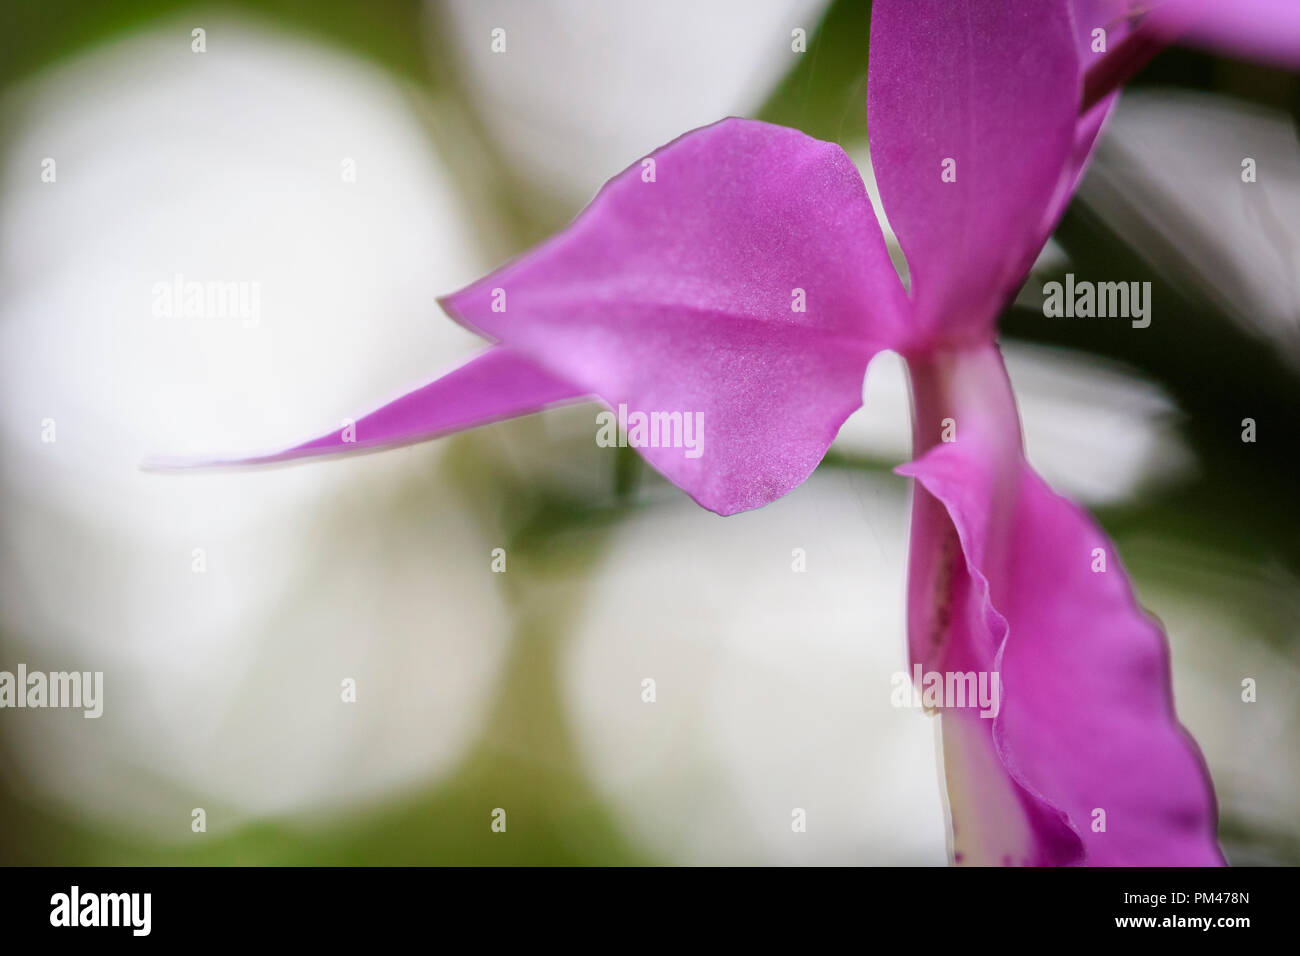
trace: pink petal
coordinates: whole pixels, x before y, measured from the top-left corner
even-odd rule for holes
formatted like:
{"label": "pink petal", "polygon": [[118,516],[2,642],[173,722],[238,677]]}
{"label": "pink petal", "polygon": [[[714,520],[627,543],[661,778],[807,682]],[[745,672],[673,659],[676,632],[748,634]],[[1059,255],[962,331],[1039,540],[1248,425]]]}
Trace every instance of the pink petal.
{"label": "pink petal", "polygon": [[505,348],[497,347],[484,351],[456,369],[358,419],[355,423],[291,448],[270,453],[224,458],[156,458],[146,463],[146,467],[169,468],[268,463],[312,456],[361,451],[426,440],[457,431],[538,411],[548,406],[582,397],[586,393]]}
{"label": "pink petal", "polygon": [[1044,244],[1055,230],[1081,182],[1108,119],[1118,101],[1119,93],[1115,91],[1105,96],[1079,117],[1076,126],[1074,143],[1069,158],[1058,182],[1056,192],[1049,203],[1039,227],[1040,245]]}
{"label": "pink petal", "polygon": [[1167,43],[1183,40],[1233,54],[1300,67],[1300,4],[1293,0],[1244,0],[1240,3],[1217,0],[1155,0],[1154,5],[1143,0],[1072,0],[1077,47],[1084,79],[1083,110],[1076,129],[1074,149],[1067,170],[1045,218],[1042,234],[1050,235],[1078,185],[1102,128],[1118,97],[1119,88],[1141,70]]}
{"label": "pink petal", "polygon": [[[1139,608],[1114,546],[1082,510],[1052,493],[1023,458],[1014,400],[995,347],[912,361],[918,448],[929,450],[899,472],[917,477],[909,587],[909,625],[912,656],[927,671],[997,671],[1003,698],[995,719],[980,718],[969,709],[944,713],[945,752],[955,751],[958,759],[946,761],[954,815],[954,849],[970,862],[1117,865],[1213,865],[1223,862],[1215,841],[1215,802],[1204,763],[1174,714],[1167,644],[1157,624]],[[954,420],[956,442],[938,442],[945,418]],[[991,767],[1002,769],[1002,782],[985,779]],[[1093,827],[1104,810],[1104,833]]]}
{"label": "pink petal", "polygon": [[1165,0],[1153,8],[1143,26],[1169,42],[1182,42],[1205,47],[1245,58],[1261,60],[1293,68],[1300,68],[1300,4],[1293,0]]}
{"label": "pink petal", "polygon": [[[815,468],[846,417],[860,405],[864,370],[872,354],[902,338],[905,300],[859,174],[840,148],[786,128],[731,118],[683,136],[613,178],[571,226],[497,272],[443,301],[451,316],[629,412],[702,414],[703,444],[696,458],[681,447],[641,447],[648,461],[705,507],[723,515],[758,507],[794,489]],[[807,311],[793,309],[800,296]]]}
{"label": "pink petal", "polygon": [[[995,314],[1021,283],[1042,245],[1041,226],[1074,148],[1080,84],[1075,32],[1064,0],[876,0],[872,14],[869,63],[868,119],[873,161],[888,219],[897,233],[909,266],[918,321],[928,335],[956,342],[987,338]],[[943,181],[944,168],[955,173],[955,181]]]}
{"label": "pink petal", "polygon": [[[1090,63],[1103,56],[1118,45],[1128,34],[1137,20],[1132,12],[1140,1],[1145,6],[1144,0],[1071,0],[1070,6],[1073,16],[1077,48],[1083,68],[1086,72]],[[1100,51],[1094,50],[1096,39],[1094,32],[1099,29],[1104,31],[1105,49]]]}
{"label": "pink petal", "polygon": [[[1081,75],[1086,77],[1090,70],[1098,67],[1106,56],[1124,43],[1133,31],[1134,18],[1128,15],[1131,0],[1071,0],[1072,19]],[[1073,144],[1069,158],[1039,231],[1044,243],[1051,235],[1078,187],[1108,118],[1118,100],[1118,90],[1113,90],[1099,97],[1099,101],[1085,108],[1076,120]],[[1102,31],[1102,37],[1096,36],[1096,31]]]}

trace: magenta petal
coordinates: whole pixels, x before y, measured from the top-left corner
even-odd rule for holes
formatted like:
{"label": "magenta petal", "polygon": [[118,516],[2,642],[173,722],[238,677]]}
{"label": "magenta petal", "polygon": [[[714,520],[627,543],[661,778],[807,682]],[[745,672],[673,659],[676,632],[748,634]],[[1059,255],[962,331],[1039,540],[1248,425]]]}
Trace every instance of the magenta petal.
{"label": "magenta petal", "polygon": [[[1139,607],[1113,545],[1082,510],[1052,493],[1022,457],[1014,403],[997,351],[991,347],[913,364],[919,445],[930,450],[899,472],[918,478],[909,584],[909,621],[913,657],[928,670],[990,670],[1001,675],[1002,700],[995,719],[980,718],[969,709],[944,714],[945,752],[956,749],[953,807],[956,849],[966,857],[982,853],[984,862],[1083,863],[1094,865],[1215,865],[1223,862],[1215,840],[1215,801],[1203,761],[1174,714],[1166,639],[1155,622]],[[952,419],[956,442],[936,443],[944,418]],[[1000,765],[1006,780],[1000,785],[980,777]]]}
{"label": "magenta petal", "polygon": [[[1071,8],[1081,76],[1096,67],[1132,33],[1134,19],[1127,14],[1133,0],[1073,0]],[[1106,122],[1118,101],[1118,89],[1104,95],[1077,118],[1071,152],[1039,230],[1039,235],[1044,243],[1054,230],[1080,183]]]}
{"label": "magenta petal", "polygon": [[[1091,63],[1116,47],[1129,33],[1137,21],[1132,12],[1137,4],[1146,5],[1144,0],[1071,0],[1070,5],[1074,21],[1076,44],[1084,71]],[[1101,36],[1096,35],[1098,30],[1104,31]]]}
{"label": "magenta petal", "polygon": [[1183,42],[1206,47],[1240,57],[1261,60],[1300,69],[1300,4],[1293,0],[1164,0],[1154,6],[1142,26],[1169,42]]}
{"label": "magenta petal", "polygon": [[1041,247],[1040,227],[1074,147],[1080,77],[1075,35],[1067,4],[1061,0],[876,0],[872,14],[869,63],[868,118],[873,163],[886,212],[908,261],[917,316],[929,335],[964,341],[986,338],[997,311],[1020,284]]}
{"label": "magenta petal", "polygon": [[703,447],[639,447],[650,463],[709,510],[727,514],[760,506],[796,488],[816,466],[846,417],[860,405],[864,370],[871,356],[903,336],[904,295],[858,172],[841,149],[786,128],[731,118],[681,137],[612,179],[573,224],[519,259],[443,301],[448,313],[465,325],[506,345],[634,415],[656,413],[700,417]]}
{"label": "magenta petal", "polygon": [[[1017,557],[1010,569],[1004,606],[1013,631],[1003,649],[1002,672],[1010,691],[998,728],[1005,753],[1028,782],[1066,811],[1083,836],[1088,862],[1097,865],[1216,865],[1223,862],[1215,840],[1215,803],[1203,760],[1174,714],[1167,642],[1158,624],[1139,607],[1114,546],[1083,510],[1055,495],[1035,472],[1023,466],[1015,530]],[[1093,831],[1099,809],[1106,814],[1106,832]],[[1104,555],[1105,571],[1094,570]]]}
{"label": "magenta petal", "polygon": [[426,440],[460,430],[535,412],[554,404],[582,397],[586,393],[505,348],[495,347],[481,353],[454,370],[319,438],[276,452],[226,458],[157,458],[146,463],[146,467],[162,468],[271,463],[305,457],[366,450]]}

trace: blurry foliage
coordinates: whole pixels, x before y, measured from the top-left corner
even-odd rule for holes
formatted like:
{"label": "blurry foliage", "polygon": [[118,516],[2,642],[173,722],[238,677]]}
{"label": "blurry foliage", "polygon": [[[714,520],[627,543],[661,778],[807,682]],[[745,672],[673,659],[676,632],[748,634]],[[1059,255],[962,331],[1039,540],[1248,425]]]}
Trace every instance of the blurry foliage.
{"label": "blurry foliage", "polygon": [[157,21],[186,15],[194,26],[209,29],[209,43],[217,42],[203,18],[208,15],[252,17],[338,47],[368,59],[408,79],[423,80],[430,78],[420,0],[247,0],[55,0],[8,0],[0,6],[0,87],[7,86],[61,58],[85,52],[85,48],[155,26]]}
{"label": "blurry foliage", "polygon": [[[475,745],[433,785],[370,807],[247,824],[222,833],[222,808],[194,797],[208,812],[209,833],[190,835],[188,815],[174,820],[175,841],[157,842],[75,817],[66,809],[25,793],[0,742],[0,865],[68,864],[73,865],[631,865],[655,862],[621,835],[610,812],[589,786],[568,724],[559,666],[577,600],[553,600],[551,590],[582,583],[590,566],[599,559],[606,534],[629,510],[613,499],[588,504],[536,485],[508,466],[493,439],[471,433],[453,438],[438,464],[476,505],[468,511],[504,533],[512,573],[496,576],[517,622],[508,655]],[[402,514],[416,516],[438,506],[429,500],[431,483],[416,471],[391,507]],[[490,811],[497,806],[507,811],[506,834],[492,833]],[[287,596],[288,601],[309,601],[313,575],[305,572],[300,593]],[[161,779],[156,785],[165,792],[174,786]],[[177,794],[177,807],[189,805]]]}
{"label": "blurry foliage", "polygon": [[[1134,334],[1125,323],[1044,321],[1041,312],[1015,307],[1003,318],[1002,329],[1009,335],[1121,359],[1167,389],[1185,414],[1181,429],[1198,457],[1199,475],[1181,487],[1165,490],[1160,498],[1099,515],[1112,533],[1139,528],[1176,536],[1189,536],[1227,552],[1280,561],[1294,573],[1300,573],[1300,502],[1295,499],[1295,457],[1290,437],[1300,434],[1300,384],[1272,346],[1252,335],[1206,300],[1191,299],[1161,277],[1136,251],[1128,248],[1081,204],[1073,205],[1056,235],[1071,257],[1070,269],[1082,280],[1124,276],[1127,281],[1151,281],[1152,295],[1170,318]],[[1250,445],[1241,441],[1242,418],[1253,417],[1270,435]]]}
{"label": "blurry foliage", "polygon": [[866,101],[867,62],[871,0],[839,0],[832,4],[813,34],[808,37],[808,51],[799,57],[796,65],[778,85],[756,117],[761,120],[798,129],[815,138],[849,147],[865,143],[867,138]]}
{"label": "blurry foliage", "polygon": [[[1115,536],[1146,534],[1190,541],[1262,564],[1276,563],[1300,575],[1300,501],[1296,500],[1293,436],[1300,435],[1300,379],[1272,346],[1212,302],[1161,276],[1139,250],[1127,244],[1085,204],[1075,201],[1054,235],[1071,260],[1060,272],[1073,271],[1079,280],[1102,280],[1122,276],[1128,281],[1148,281],[1167,318],[1135,334],[1123,323],[1096,321],[1045,321],[1040,311],[1013,306],[1000,322],[1004,335],[1118,359],[1165,388],[1183,411],[1182,432],[1196,454],[1199,472],[1191,481],[1123,508],[1101,510],[1097,516]],[[1228,94],[1300,117],[1300,77],[1288,72],[1214,58],[1195,51],[1176,48],[1163,52],[1133,85],[1170,86]],[[1261,437],[1255,444],[1242,443],[1242,419],[1249,416],[1257,421]],[[1278,643],[1294,646],[1296,621],[1272,629]]]}

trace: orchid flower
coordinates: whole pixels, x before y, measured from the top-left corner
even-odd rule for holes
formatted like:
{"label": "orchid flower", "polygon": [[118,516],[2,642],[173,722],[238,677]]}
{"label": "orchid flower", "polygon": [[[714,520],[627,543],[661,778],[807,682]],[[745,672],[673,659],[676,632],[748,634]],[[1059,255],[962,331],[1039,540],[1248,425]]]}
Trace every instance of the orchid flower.
{"label": "orchid flower", "polygon": [[[1207,4],[1175,0],[1143,20],[1119,0],[876,0],[870,42],[868,110],[872,156],[884,208],[907,260],[907,286],[896,271],[859,172],[841,149],[791,129],[733,118],[687,133],[614,177],[566,230],[441,303],[451,317],[495,344],[462,366],[327,436],[245,462],[273,461],[417,441],[591,397],[618,409],[698,417],[704,439],[693,456],[671,442],[631,442],[652,465],[704,507],[723,516],[762,506],[798,487],[816,467],[847,417],[860,406],[867,363],[882,349],[903,355],[912,378],[914,460],[897,471],[915,479],[907,605],[911,663],[926,672],[998,674],[1003,698],[995,716],[948,701],[939,706],[955,862],[976,864],[1219,865],[1214,794],[1202,758],[1174,714],[1166,637],[1139,606],[1112,544],[1084,511],[1053,493],[1026,461],[1014,396],[995,340],[995,319],[1020,286],[1071,196],[1120,83],[1175,31],[1190,29]],[[1291,13],[1272,0],[1237,0],[1208,35],[1289,58],[1295,51],[1267,30],[1243,30],[1252,12]],[[1110,31],[1108,53],[1097,50],[1097,28]]]}

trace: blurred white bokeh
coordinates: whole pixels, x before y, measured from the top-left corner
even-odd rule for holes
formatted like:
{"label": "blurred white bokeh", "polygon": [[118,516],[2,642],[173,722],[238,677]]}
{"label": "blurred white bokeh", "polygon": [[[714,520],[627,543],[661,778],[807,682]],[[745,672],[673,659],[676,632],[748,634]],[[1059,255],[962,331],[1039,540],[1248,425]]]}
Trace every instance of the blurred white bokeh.
{"label": "blurred white bokeh", "polygon": [[[437,443],[359,459],[243,473],[155,475],[138,466],[150,454],[262,450],[319,434],[453,365],[476,346],[472,337],[441,316],[433,300],[484,269],[470,251],[456,194],[407,95],[373,66],[237,22],[205,20],[207,53],[191,53],[189,21],[175,22],[75,59],[12,90],[3,107],[12,132],[3,167],[0,271],[1,439],[5,501],[3,594],[8,643],[32,667],[105,671],[105,717],[28,712],[6,721],[28,779],[58,800],[165,835],[189,836],[189,807],[214,807],[208,828],[225,830],[243,814],[363,800],[449,767],[472,739],[507,640],[509,621],[486,567],[490,545],[437,469],[444,447]],[[155,317],[151,309],[154,283],[185,280],[259,283],[259,319]],[[358,680],[358,704],[341,703],[341,680]],[[57,181],[40,181],[45,157],[57,160]],[[428,485],[427,498],[402,502],[413,482]],[[44,420],[55,421],[56,442],[42,443]],[[206,573],[194,574],[195,548],[203,548]],[[355,162],[356,182],[344,182],[344,161]]]}
{"label": "blurred white bokeh", "polygon": [[[451,55],[461,75],[461,83],[486,130],[519,181],[566,207],[572,216],[604,182],[652,150],[697,127],[734,115],[753,115],[801,54],[792,51],[791,30],[803,28],[811,41],[826,0],[664,0],[654,3],[592,3],[585,0],[446,0],[429,4],[438,56]],[[505,52],[492,52],[493,30],[505,30]]]}
{"label": "blurred white bokeh", "polygon": [[[570,643],[567,685],[586,765],[604,794],[619,808],[631,836],[669,861],[683,863],[944,864],[946,831],[931,717],[890,705],[891,675],[908,670],[903,623],[907,509],[905,484],[900,479],[823,470],[787,497],[761,510],[721,519],[682,498],[636,517],[616,533],[605,561],[592,573],[586,606]],[[792,832],[793,809],[806,810],[807,832]],[[656,702],[642,702],[642,680],[655,680]],[[803,549],[807,571],[793,571],[794,549]]]}

